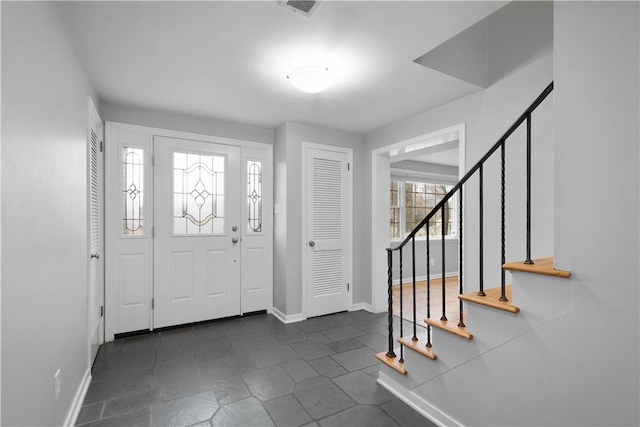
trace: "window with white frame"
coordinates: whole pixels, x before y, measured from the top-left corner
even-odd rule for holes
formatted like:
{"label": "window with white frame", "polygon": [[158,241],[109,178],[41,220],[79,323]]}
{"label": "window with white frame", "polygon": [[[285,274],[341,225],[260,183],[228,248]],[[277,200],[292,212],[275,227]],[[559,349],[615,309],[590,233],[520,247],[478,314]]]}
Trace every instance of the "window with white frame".
{"label": "window with white frame", "polygon": [[[390,185],[390,239],[403,239],[421,222],[453,187],[449,185],[392,177]],[[455,204],[456,196],[446,202],[444,212],[440,209],[429,222],[429,235],[435,237],[442,236],[442,228],[444,223],[445,231],[445,236],[452,236],[456,235]],[[426,236],[426,229],[424,226],[417,234],[417,236]]]}

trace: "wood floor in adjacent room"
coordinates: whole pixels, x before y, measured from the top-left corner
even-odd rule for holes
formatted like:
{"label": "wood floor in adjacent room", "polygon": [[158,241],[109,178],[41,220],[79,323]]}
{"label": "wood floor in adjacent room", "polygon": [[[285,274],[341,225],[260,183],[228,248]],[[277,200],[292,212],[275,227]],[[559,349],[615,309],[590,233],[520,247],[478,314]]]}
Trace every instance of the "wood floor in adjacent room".
{"label": "wood floor in adjacent room", "polygon": [[[459,322],[458,277],[445,278],[445,291],[446,315],[448,320]],[[416,321],[419,326],[427,327],[423,320],[427,318],[427,281],[416,282]],[[442,279],[431,279],[430,284],[431,318],[435,318],[439,319],[442,315]],[[408,283],[404,283],[402,287],[403,292],[402,317],[409,322],[413,322],[413,282]],[[400,285],[393,285],[393,314],[400,317]]]}

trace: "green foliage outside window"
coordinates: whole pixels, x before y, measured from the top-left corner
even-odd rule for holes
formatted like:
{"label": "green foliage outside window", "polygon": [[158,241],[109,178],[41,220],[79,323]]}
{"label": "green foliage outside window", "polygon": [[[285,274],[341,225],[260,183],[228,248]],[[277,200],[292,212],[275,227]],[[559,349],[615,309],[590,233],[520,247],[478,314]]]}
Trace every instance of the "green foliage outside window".
{"label": "green foliage outside window", "polygon": [[[403,238],[413,230],[431,211],[443,198],[452,187],[446,185],[396,180],[392,180],[390,188],[390,238]],[[445,228],[445,235],[451,235],[454,229],[453,199],[445,203],[444,218],[440,209],[431,220],[428,228],[430,236],[441,236],[443,224]],[[417,234],[417,236],[426,236],[426,229],[424,226]]]}

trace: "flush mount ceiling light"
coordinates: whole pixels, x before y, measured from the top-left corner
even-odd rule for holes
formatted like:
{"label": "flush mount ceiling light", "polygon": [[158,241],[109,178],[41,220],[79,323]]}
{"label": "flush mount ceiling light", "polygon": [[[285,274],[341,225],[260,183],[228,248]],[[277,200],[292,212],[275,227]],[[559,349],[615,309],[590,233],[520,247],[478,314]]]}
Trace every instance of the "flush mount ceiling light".
{"label": "flush mount ceiling light", "polygon": [[316,93],[324,91],[333,83],[334,77],[327,66],[304,66],[291,71],[287,77],[298,90],[308,93]]}

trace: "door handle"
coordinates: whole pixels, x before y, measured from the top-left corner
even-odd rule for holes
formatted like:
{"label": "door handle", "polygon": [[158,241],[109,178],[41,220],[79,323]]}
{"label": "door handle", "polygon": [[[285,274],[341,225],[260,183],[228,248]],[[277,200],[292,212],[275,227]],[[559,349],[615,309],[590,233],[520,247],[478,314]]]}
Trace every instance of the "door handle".
{"label": "door handle", "polygon": [[100,256],[99,252],[95,253],[91,253],[91,259],[99,259],[100,257]]}
{"label": "door handle", "polygon": [[309,241],[308,243],[309,247],[313,247],[315,246],[315,242],[313,241]]}
{"label": "door handle", "polygon": [[232,239],[232,243],[234,244],[238,243],[238,239],[237,237],[233,237]]}

